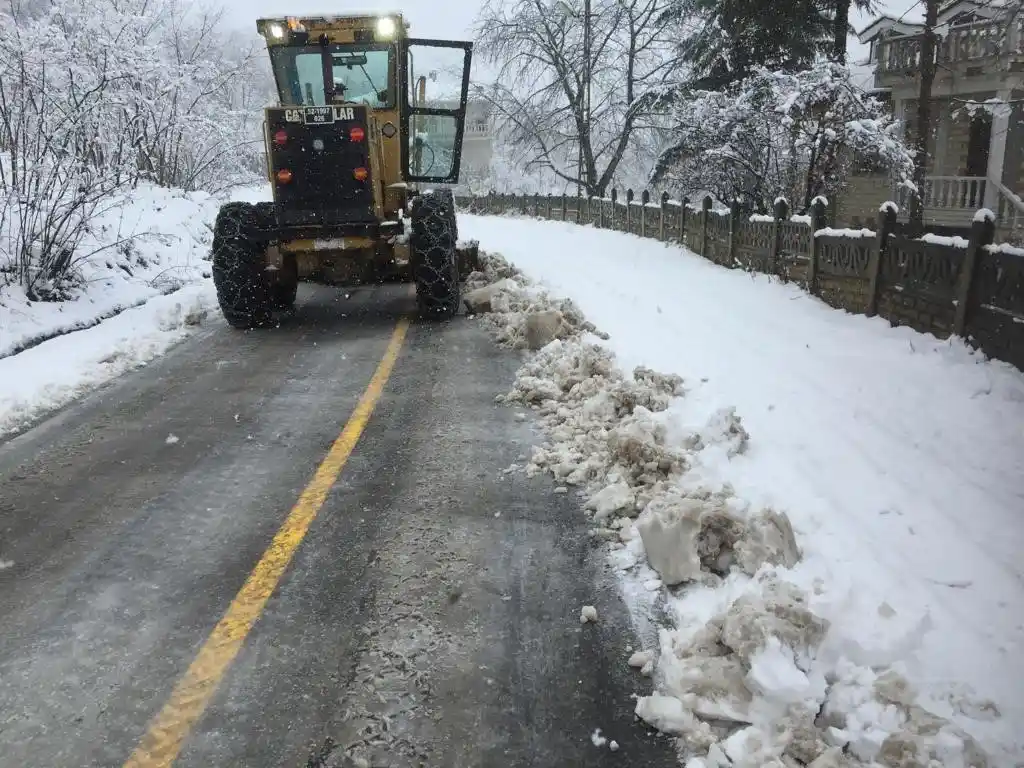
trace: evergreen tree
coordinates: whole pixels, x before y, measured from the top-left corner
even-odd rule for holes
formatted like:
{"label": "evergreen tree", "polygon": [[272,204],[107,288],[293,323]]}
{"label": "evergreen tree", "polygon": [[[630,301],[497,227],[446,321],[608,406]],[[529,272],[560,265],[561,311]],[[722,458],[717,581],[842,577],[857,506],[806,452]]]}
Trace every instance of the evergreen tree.
{"label": "evergreen tree", "polygon": [[809,66],[819,54],[829,50],[834,37],[832,18],[836,0],[776,0],[767,6],[762,0],[679,0],[664,20],[682,26],[681,54],[691,69],[690,87],[697,90],[718,90],[749,77],[758,67],[791,71]]}

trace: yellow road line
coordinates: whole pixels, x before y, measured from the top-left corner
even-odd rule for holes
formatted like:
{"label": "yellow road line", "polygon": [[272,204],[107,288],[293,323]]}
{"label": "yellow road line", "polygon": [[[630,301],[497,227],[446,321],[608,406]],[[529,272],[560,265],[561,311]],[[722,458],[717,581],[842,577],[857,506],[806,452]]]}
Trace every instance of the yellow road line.
{"label": "yellow road line", "polygon": [[384,355],[350,418],[275,536],[273,540],[173,691],[163,708],[151,722],[143,739],[125,764],[125,768],[153,768],[170,766],[177,757],[188,734],[207,706],[223,676],[239,651],[332,488],[366,426],[397,360],[409,326],[409,321],[403,318],[396,326]]}

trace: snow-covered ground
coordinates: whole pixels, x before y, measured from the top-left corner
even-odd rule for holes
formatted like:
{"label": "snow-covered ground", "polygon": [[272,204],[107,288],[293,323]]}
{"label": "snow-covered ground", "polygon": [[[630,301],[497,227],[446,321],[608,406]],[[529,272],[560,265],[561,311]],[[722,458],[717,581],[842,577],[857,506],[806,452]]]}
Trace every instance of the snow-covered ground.
{"label": "snow-covered ground", "polygon": [[[661,425],[668,453],[680,450],[686,470],[674,479],[677,495],[712,490],[746,513],[770,508],[787,513],[803,556],[793,568],[764,565],[755,580],[739,572],[661,594],[670,629],[661,632],[656,681],[667,698],[645,700],[638,712],[672,730],[694,735],[688,712],[718,708],[718,716],[756,723],[758,715],[723,711],[737,704],[707,677],[745,674],[745,710],[769,700],[824,710],[821,737],[866,760],[888,765],[979,765],[949,729],[940,729],[920,710],[906,708],[914,701],[975,737],[995,766],[1024,765],[1024,517],[1024,375],[1004,363],[985,361],[964,346],[830,308],[794,286],[720,268],[682,249],[626,235],[551,221],[460,216],[460,236],[479,240],[481,249],[501,254],[556,296],[569,297],[600,330],[622,370],[642,366],[683,377],[683,394],[649,419]],[[786,604],[773,577],[804,591],[812,612],[829,623],[825,639],[804,637],[796,648],[765,640],[753,653],[730,646],[743,663],[737,667],[712,663],[724,654],[729,641],[705,642],[722,636],[721,622],[704,625],[732,605],[736,624],[736,597]],[[569,343],[528,363],[517,385],[562,399],[546,412],[551,442],[580,445],[590,427],[576,428],[572,393],[558,392],[558,379],[571,370],[602,368]],[[641,610],[655,610],[656,574],[642,564],[630,569],[630,556],[645,554],[633,528],[613,556],[624,564],[626,591]],[[777,765],[749,740],[765,734],[746,729],[692,765]],[[877,752],[886,737],[914,726],[907,754],[926,747],[933,757],[899,758],[900,737],[888,739],[885,755]],[[884,672],[891,667],[914,685],[916,700]],[[583,464],[579,457],[549,468],[557,477]],[[820,765],[850,765],[834,753]],[[732,413],[750,436],[742,443]]]}
{"label": "snow-covered ground", "polygon": [[[202,321],[214,299],[208,259],[214,218],[221,201],[205,193],[189,193],[148,186],[137,189],[123,205],[112,206],[93,222],[91,233],[78,249],[82,257],[76,271],[80,282],[69,301],[32,303],[18,285],[0,286],[0,435],[16,430],[44,413],[66,403],[123,372],[153,359]],[[239,197],[253,194],[248,190],[241,190]]]}

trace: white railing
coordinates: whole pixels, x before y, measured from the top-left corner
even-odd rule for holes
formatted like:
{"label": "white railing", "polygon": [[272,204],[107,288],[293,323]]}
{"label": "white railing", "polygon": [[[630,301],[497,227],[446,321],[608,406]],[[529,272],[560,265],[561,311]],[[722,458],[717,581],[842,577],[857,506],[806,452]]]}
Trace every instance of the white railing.
{"label": "white railing", "polygon": [[[980,61],[1001,55],[1016,57],[1024,56],[1024,15],[1018,15],[1010,25],[1000,19],[991,20],[953,27],[938,42],[936,49],[936,61],[947,65]],[[879,70],[884,73],[912,75],[920,71],[920,59],[921,35],[883,40],[880,45]]]}
{"label": "white railing", "polygon": [[[987,179],[983,177],[944,176],[928,176],[925,181],[922,198],[924,209],[961,210],[975,211],[984,206],[985,190]],[[897,202],[902,210],[909,207],[910,197],[909,191],[900,187]]]}
{"label": "white railing", "polygon": [[998,192],[998,199],[996,212],[998,225],[1007,229],[1014,230],[1019,228],[1024,229],[1024,200],[1000,182],[989,180]]}

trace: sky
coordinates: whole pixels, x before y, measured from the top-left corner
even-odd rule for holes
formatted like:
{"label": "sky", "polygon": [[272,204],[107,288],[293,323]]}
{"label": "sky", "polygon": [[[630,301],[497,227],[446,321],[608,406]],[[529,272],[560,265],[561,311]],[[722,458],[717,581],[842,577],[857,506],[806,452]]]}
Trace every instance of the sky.
{"label": "sky", "polygon": [[[481,0],[358,0],[350,6],[343,0],[246,0],[208,0],[208,2],[223,4],[226,10],[226,21],[242,31],[251,31],[255,36],[255,20],[260,17],[271,17],[287,15],[319,15],[348,13],[402,11],[411,25],[410,34],[416,37],[473,40],[472,28],[481,5]],[[922,17],[920,0],[878,0],[879,13],[897,17],[903,16],[907,21],[919,21]],[[868,49],[851,36],[849,45],[850,61],[855,64],[866,56]],[[850,21],[855,30],[863,29],[875,17],[852,8]],[[479,75],[478,62],[474,67],[474,75]]]}
{"label": "sky", "polygon": [[277,17],[289,15],[336,15],[369,12],[381,13],[400,10],[411,25],[410,34],[415,37],[472,40],[471,28],[481,4],[478,0],[359,0],[350,4],[344,0],[253,0],[219,0],[226,10],[226,21],[244,31],[251,30],[255,35],[255,20],[261,17]]}

